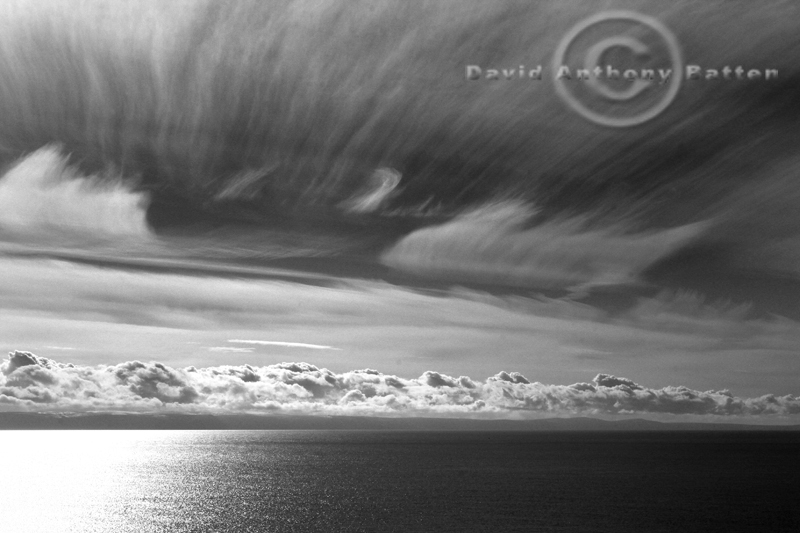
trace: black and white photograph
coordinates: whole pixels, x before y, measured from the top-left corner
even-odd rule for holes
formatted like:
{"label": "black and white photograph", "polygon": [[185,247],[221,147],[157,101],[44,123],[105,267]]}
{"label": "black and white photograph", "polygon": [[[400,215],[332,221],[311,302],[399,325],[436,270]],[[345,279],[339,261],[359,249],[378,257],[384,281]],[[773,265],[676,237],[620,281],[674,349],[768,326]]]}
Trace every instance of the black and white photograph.
{"label": "black and white photograph", "polygon": [[800,532],[800,1],[780,0],[0,0],[0,531],[17,533],[550,532]]}

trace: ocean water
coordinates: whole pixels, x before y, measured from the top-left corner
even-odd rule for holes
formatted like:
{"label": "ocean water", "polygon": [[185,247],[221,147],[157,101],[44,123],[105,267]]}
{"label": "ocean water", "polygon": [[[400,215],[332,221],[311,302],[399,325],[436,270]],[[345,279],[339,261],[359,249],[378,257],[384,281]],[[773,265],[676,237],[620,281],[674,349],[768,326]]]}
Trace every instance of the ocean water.
{"label": "ocean water", "polygon": [[800,484],[800,436],[795,433],[660,432],[632,433],[567,432],[195,431],[8,431],[0,434],[4,455],[0,502],[0,530],[11,532],[124,532],[401,531],[519,531],[674,532],[797,531],[800,524]]}

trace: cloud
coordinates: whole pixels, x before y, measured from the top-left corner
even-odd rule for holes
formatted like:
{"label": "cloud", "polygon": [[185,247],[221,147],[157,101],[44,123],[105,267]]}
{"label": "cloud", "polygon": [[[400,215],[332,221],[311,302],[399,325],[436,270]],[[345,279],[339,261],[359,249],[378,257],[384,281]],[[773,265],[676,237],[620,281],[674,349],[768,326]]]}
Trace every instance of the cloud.
{"label": "cloud", "polygon": [[539,416],[668,415],[699,415],[711,420],[726,417],[750,417],[793,418],[800,416],[800,397],[768,395],[755,398],[739,398],[727,390],[700,392],[683,386],[669,386],[654,390],[628,379],[600,373],[591,382],[568,385],[551,385],[533,382],[520,373],[503,371],[480,382],[466,376],[454,377],[428,370],[418,378],[408,379],[367,369],[338,373],[305,362],[286,363],[257,367],[251,365],[173,368],[158,362],[132,361],[116,365],[82,366],[64,364],[23,351],[14,351],[0,366],[0,408],[7,410],[109,411],[152,412],[173,411],[219,413],[266,413],[386,416],[434,416],[496,418],[531,418]]}
{"label": "cloud", "polygon": [[509,367],[551,383],[572,383],[602,372],[645,376],[658,383],[681,383],[702,390],[714,387],[732,388],[752,397],[768,392],[795,393],[800,362],[796,348],[800,340],[800,322],[778,317],[754,318],[746,306],[707,300],[697,293],[667,290],[653,297],[631,300],[631,308],[612,312],[574,300],[547,298],[540,295],[496,295],[460,288],[444,291],[419,291],[374,280],[331,280],[331,286],[317,286],[272,279],[245,279],[111,269],[53,260],[0,258],[4,278],[0,285],[0,314],[6,351],[22,346],[47,357],[64,357],[64,353],[46,346],[72,346],[80,349],[68,352],[71,363],[93,364],[138,359],[145,352],[171,366],[253,363],[247,352],[209,351],[209,347],[251,348],[270,360],[259,359],[264,365],[292,358],[285,351],[303,349],[291,347],[260,348],[259,344],[231,344],[227,341],[292,342],[332,348],[313,352],[327,359],[316,361],[338,371],[382,365],[381,370],[418,376],[431,368],[451,374],[487,376]]}
{"label": "cloud", "polygon": [[228,340],[229,343],[251,344],[265,346],[274,346],[287,347],[302,348],[322,350],[334,350],[341,351],[341,349],[329,346],[294,342],[271,341],[253,340]]}
{"label": "cloud", "polygon": [[4,231],[23,235],[27,238],[51,240],[55,236],[61,239],[83,235],[84,239],[113,238],[135,238],[147,240],[152,236],[146,220],[146,210],[149,200],[148,195],[131,191],[118,176],[84,176],[68,165],[68,158],[62,154],[59,147],[51,145],[42,148],[19,160],[0,180],[0,226]]}
{"label": "cloud", "polygon": [[593,381],[600,386],[613,388],[614,387],[626,387],[630,390],[640,390],[642,387],[630,380],[625,378],[619,378],[612,375],[598,374]]}
{"label": "cloud", "polygon": [[14,372],[19,368],[31,366],[48,369],[62,366],[61,364],[44,357],[40,357],[28,352],[15,351],[9,354],[9,358],[0,366],[0,370],[7,376]]}
{"label": "cloud", "polygon": [[391,168],[379,168],[372,175],[368,181],[365,190],[360,191],[357,195],[343,202],[339,205],[350,213],[366,213],[376,211],[392,194],[398,186],[402,177],[401,173]]}
{"label": "cloud", "polygon": [[560,289],[581,286],[634,284],[638,282],[638,275],[648,267],[693,241],[707,228],[708,224],[698,223],[657,231],[634,233],[628,227],[591,228],[589,216],[582,215],[571,219],[553,220],[531,227],[528,222],[536,215],[536,210],[520,202],[500,202],[474,209],[444,224],[418,230],[404,238],[382,256],[382,262],[388,266],[420,275],[442,278],[540,288]]}

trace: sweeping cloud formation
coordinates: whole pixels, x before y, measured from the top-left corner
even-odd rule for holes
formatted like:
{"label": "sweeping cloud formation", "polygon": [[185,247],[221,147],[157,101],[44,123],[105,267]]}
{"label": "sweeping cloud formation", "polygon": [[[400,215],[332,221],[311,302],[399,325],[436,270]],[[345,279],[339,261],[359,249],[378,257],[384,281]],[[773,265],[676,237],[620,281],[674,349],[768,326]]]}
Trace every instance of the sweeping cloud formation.
{"label": "sweeping cloud formation", "polygon": [[400,416],[440,416],[482,418],[532,418],[538,415],[701,415],[715,417],[749,416],[792,417],[800,415],[800,397],[767,395],[756,398],[738,398],[728,390],[702,392],[683,387],[646,388],[628,379],[605,374],[598,374],[592,382],[567,385],[549,385],[530,381],[520,373],[503,371],[481,382],[465,376],[456,378],[428,370],[416,379],[406,379],[369,369],[338,373],[306,363],[284,363],[261,367],[246,365],[232,366],[172,368],[161,363],[132,361],[112,366],[79,366],[61,363],[23,351],[13,351],[0,367],[0,405],[5,410],[46,411],[64,410],[78,412],[103,411],[160,412],[164,410],[197,413],[263,413]]}
{"label": "sweeping cloud formation", "polygon": [[588,229],[588,216],[577,217],[526,228],[526,224],[536,213],[536,209],[519,202],[494,203],[470,211],[444,224],[419,230],[405,237],[382,256],[382,262],[388,266],[426,276],[543,288],[560,289],[576,286],[617,285],[637,283],[639,274],[648,267],[696,239],[708,225],[703,223],[691,224],[655,232],[634,233],[627,227]]}

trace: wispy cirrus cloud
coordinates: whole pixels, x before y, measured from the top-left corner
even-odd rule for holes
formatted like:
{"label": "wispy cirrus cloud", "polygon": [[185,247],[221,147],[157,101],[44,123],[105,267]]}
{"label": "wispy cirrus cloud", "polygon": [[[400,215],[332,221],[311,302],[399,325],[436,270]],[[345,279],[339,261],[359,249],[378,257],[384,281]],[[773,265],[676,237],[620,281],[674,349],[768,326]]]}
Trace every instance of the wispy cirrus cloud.
{"label": "wispy cirrus cloud", "polygon": [[638,275],[648,267],[696,239],[710,225],[706,223],[689,224],[666,230],[634,233],[630,227],[592,227],[586,215],[527,227],[537,210],[518,201],[489,204],[467,212],[441,225],[423,228],[407,235],[381,257],[387,266],[425,276],[449,280],[476,281],[534,288],[564,288],[633,284],[639,282]]}
{"label": "wispy cirrus cloud", "polygon": [[212,352],[233,353],[251,353],[255,350],[252,348],[228,347],[209,347],[208,351]]}
{"label": "wispy cirrus cloud", "polygon": [[241,340],[235,339],[233,340],[228,340],[229,343],[248,344],[263,346],[275,346],[293,348],[302,348],[320,350],[332,350],[341,351],[341,349],[330,346],[293,342],[275,341],[253,340]]}

